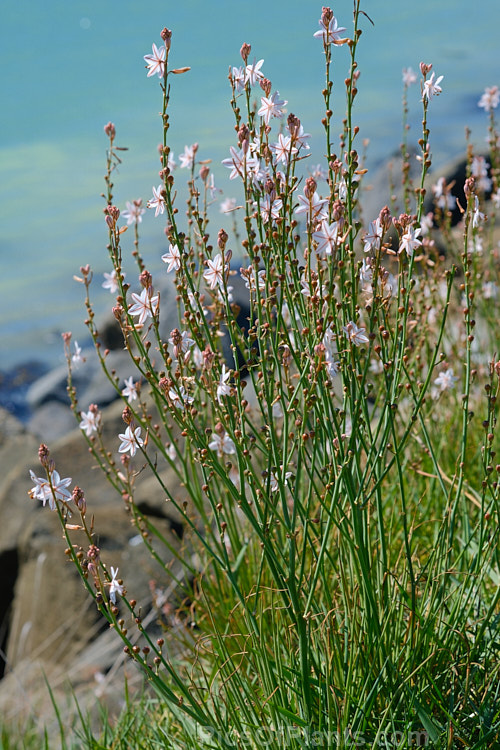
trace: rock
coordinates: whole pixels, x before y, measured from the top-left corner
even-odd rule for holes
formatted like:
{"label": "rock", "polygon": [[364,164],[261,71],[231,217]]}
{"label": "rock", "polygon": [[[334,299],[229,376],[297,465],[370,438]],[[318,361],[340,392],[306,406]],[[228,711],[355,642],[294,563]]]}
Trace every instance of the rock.
{"label": "rock", "polygon": [[[61,539],[61,529],[57,514],[27,496],[33,483],[29,475],[30,467],[38,475],[44,474],[37,460],[38,442],[24,434],[25,450],[21,463],[16,465],[3,483],[0,495],[0,516],[3,520],[0,533],[0,552],[11,561],[10,569],[2,571],[12,593],[11,601],[4,602],[4,612],[10,609],[11,617],[6,646],[8,664],[11,669],[29,657],[69,664],[74,655],[85,647],[95,632],[97,614],[91,598],[85,590],[77,571],[64,555],[65,541]],[[166,584],[169,579],[140,541],[139,531],[122,499],[97,467],[80,430],[76,429],[52,446],[51,453],[61,477],[72,476],[72,487],[78,484],[84,491],[88,507],[88,518],[93,517],[97,543],[104,561],[109,566],[118,567],[131,596],[146,607],[151,598],[149,582],[152,578]],[[145,477],[137,492],[137,505],[144,513],[154,516],[154,524],[168,544],[157,549],[167,566],[174,557],[169,549],[178,549],[182,543],[183,525],[155,479]],[[121,402],[113,404],[103,411],[103,440],[115,454],[119,443],[117,435],[124,430]],[[164,482],[170,487],[178,486],[177,476],[168,466],[162,472]],[[73,532],[74,539],[86,550],[88,543],[82,532]],[[179,503],[186,499],[185,489],[179,488],[178,494]],[[75,611],[79,613],[79,624],[75,626]],[[160,544],[154,539],[153,546]]]}
{"label": "rock", "polygon": [[27,428],[31,434],[35,436],[39,442],[52,443],[68,433],[76,427],[76,419],[69,406],[58,401],[49,401],[38,407],[30,419],[27,424]]}
{"label": "rock", "polygon": [[39,362],[27,362],[26,364],[20,365],[6,372],[0,372],[0,407],[24,421],[29,417],[29,410],[26,401],[26,394],[31,384],[46,372],[47,367]]}

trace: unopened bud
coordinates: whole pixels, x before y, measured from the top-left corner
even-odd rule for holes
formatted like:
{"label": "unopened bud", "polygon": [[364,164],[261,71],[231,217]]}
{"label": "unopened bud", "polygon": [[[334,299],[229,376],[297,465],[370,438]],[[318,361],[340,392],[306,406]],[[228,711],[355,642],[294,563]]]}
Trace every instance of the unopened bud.
{"label": "unopened bud", "polygon": [[75,486],[72,493],[72,499],[78,509],[82,515],[85,515],[87,506],[83,491],[79,486]]}
{"label": "unopened bud", "polygon": [[104,127],[104,131],[106,135],[110,138],[111,142],[113,141],[116,135],[116,131],[115,126],[112,122],[108,122]]}
{"label": "unopened bud", "polygon": [[226,231],[222,228],[219,230],[218,237],[218,247],[223,251],[227,242],[228,238],[228,235]]}
{"label": "unopened bud", "polygon": [[324,6],[322,8],[322,13],[321,20],[324,25],[324,26],[329,27],[328,26],[331,21],[333,17],[333,12],[330,7]]}
{"label": "unopened bud", "polygon": [[304,195],[310,200],[312,199],[316,191],[317,185],[316,181],[312,177],[308,177],[305,182]]}
{"label": "unopened bud", "polygon": [[265,78],[261,78],[260,81],[260,86],[261,88],[264,92],[266,97],[269,97],[271,92],[272,86],[271,82],[269,79]]}
{"label": "unopened bud", "polygon": [[466,179],[464,186],[464,193],[467,199],[474,193],[475,185],[475,179],[472,175],[470,177]]}
{"label": "unopened bud", "polygon": [[171,43],[172,31],[164,27],[161,32],[160,35],[165,44],[166,50],[170,50]]}
{"label": "unopened bud", "polygon": [[126,405],[122,413],[122,418],[125,424],[130,425],[133,419],[133,415],[131,409],[127,406]]}
{"label": "unopened bud", "polygon": [[245,63],[246,64],[251,51],[251,45],[244,43],[241,48],[240,50],[240,54],[242,58]]}
{"label": "unopened bud", "polygon": [[152,281],[152,276],[150,272],[145,269],[140,275],[139,277],[139,281],[144,288],[148,289],[151,287]]}
{"label": "unopened bud", "polygon": [[124,308],[120,305],[116,305],[112,309],[113,314],[117,321],[121,322],[122,317],[124,312]]}
{"label": "unopened bud", "polygon": [[38,455],[41,465],[47,468],[49,459],[49,454],[50,452],[46,444],[41,444],[39,448]]}

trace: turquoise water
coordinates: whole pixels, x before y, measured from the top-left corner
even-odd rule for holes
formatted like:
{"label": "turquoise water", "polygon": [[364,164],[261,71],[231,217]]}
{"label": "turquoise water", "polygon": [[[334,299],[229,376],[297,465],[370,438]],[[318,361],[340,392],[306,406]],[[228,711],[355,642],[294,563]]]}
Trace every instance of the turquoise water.
{"label": "turquoise water", "polygon": [[[126,200],[151,197],[151,186],[158,184],[156,147],[160,137],[160,94],[157,78],[146,79],[143,58],[165,25],[173,30],[171,64],[192,67],[189,73],[172,80],[171,141],[175,155],[195,141],[200,144],[199,158],[212,158],[217,185],[232,195],[227,171],[220,165],[234,139],[227,75],[229,65],[240,65],[239,51],[242,41],[250,42],[257,59],[264,58],[263,71],[313,137],[311,164],[319,162],[323,151],[321,137],[323,58],[320,41],[313,39],[322,5],[303,0],[255,0],[251,3],[234,0],[151,0],[146,4],[107,0],[19,0],[16,5],[3,3],[0,36],[2,115],[0,122],[1,260],[0,371],[34,357],[55,365],[62,359],[61,331],[70,330],[81,343],[85,340],[83,288],[72,279],[82,264],[91,263],[96,275],[94,295],[97,312],[109,308],[112,297],[100,287],[102,273],[108,270],[102,192],[106,142],[102,127],[110,119],[116,124],[119,144],[130,147],[116,180],[116,203],[123,209]],[[363,137],[370,137],[369,157],[372,168],[400,143],[401,133],[401,69],[410,66],[417,70],[419,61],[432,62],[437,75],[444,75],[442,95],[433,101],[430,119],[432,149],[438,163],[463,150],[465,125],[472,127],[474,140],[481,144],[486,132],[486,117],[476,104],[485,86],[500,84],[500,57],[497,50],[500,7],[498,0],[483,0],[472,21],[470,4],[462,0],[381,0],[363,4],[375,25],[364,19],[359,58],[360,77],[356,119]],[[159,255],[165,251],[161,222],[150,213],[143,223],[143,253],[150,268],[159,268]],[[335,103],[338,131],[343,114],[342,82],[347,72],[346,47],[334,50],[339,95]],[[341,24],[352,29],[352,0],[340,0],[332,7]],[[412,87],[411,138],[419,139],[419,89]]]}

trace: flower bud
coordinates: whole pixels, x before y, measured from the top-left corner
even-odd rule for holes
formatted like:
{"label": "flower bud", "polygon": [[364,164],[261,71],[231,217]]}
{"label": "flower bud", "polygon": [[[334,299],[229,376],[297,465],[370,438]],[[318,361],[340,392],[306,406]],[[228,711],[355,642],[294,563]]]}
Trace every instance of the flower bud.
{"label": "flower bud", "polygon": [[327,28],[333,17],[333,12],[330,7],[324,6],[323,5],[322,10],[321,20],[324,26]]}
{"label": "flower bud", "polygon": [[133,419],[133,415],[131,410],[129,406],[125,406],[125,407],[122,413],[122,418],[125,424],[130,425]]}
{"label": "flower bud", "polygon": [[249,129],[248,127],[244,122],[240,127],[238,131],[238,141],[240,145],[241,147],[244,141],[248,142],[249,138]]}
{"label": "flower bud", "polygon": [[219,230],[218,237],[218,245],[219,249],[224,250],[228,239],[228,235],[226,231],[222,228]]}
{"label": "flower bud", "polygon": [[80,487],[76,486],[74,487],[72,495],[72,499],[78,509],[82,515],[85,515],[87,506],[84,494]]}
{"label": "flower bud", "polygon": [[48,448],[46,444],[41,444],[39,448],[38,455],[40,462],[42,466],[47,467],[48,465],[49,457],[49,453],[50,453]]}
{"label": "flower bud", "polygon": [[316,181],[312,177],[308,177],[305,182],[304,194],[308,199],[312,199],[316,191],[317,185]]}
{"label": "flower bud", "polygon": [[270,80],[266,78],[261,78],[260,81],[260,86],[261,88],[264,92],[266,97],[270,97],[272,85]]}
{"label": "flower bud", "polygon": [[148,289],[151,287],[152,281],[152,276],[150,272],[145,269],[140,275],[139,277],[139,281],[144,288]]}
{"label": "flower bud", "polygon": [[251,45],[244,43],[241,48],[240,50],[240,54],[242,58],[245,63],[246,64],[251,51]]}
{"label": "flower bud", "polygon": [[116,135],[116,131],[115,126],[112,122],[108,122],[104,127],[104,132],[110,139],[112,143]]}
{"label": "flower bud", "polygon": [[172,31],[164,27],[161,32],[160,35],[163,41],[164,41],[165,47],[167,51],[170,49],[171,43]]}
{"label": "flower bud", "polygon": [[472,175],[471,177],[467,178],[464,185],[464,193],[467,199],[474,193],[475,185],[475,179]]}

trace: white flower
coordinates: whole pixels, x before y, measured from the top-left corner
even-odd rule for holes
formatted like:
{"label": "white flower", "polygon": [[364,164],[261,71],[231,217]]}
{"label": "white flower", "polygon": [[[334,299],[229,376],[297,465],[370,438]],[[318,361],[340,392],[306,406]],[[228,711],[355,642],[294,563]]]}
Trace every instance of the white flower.
{"label": "white flower", "polygon": [[236,453],[236,447],[232,439],[225,433],[221,434],[215,433],[211,441],[207,447],[211,450],[216,450],[221,458],[223,454],[231,455]]}
{"label": "white flower", "polygon": [[302,287],[301,292],[303,295],[309,298],[315,297],[322,298],[327,294],[327,289],[325,285],[321,285],[317,276],[313,271],[310,276],[310,277],[303,272],[300,279],[300,283]]}
{"label": "white flower", "polygon": [[429,233],[433,226],[433,213],[429,212],[421,217],[420,223],[421,227],[421,236],[425,236]]}
{"label": "white flower", "polygon": [[40,500],[44,507],[48,499],[49,507],[52,511],[56,509],[56,504],[55,500],[58,499],[64,502],[71,498],[71,494],[67,487],[71,484],[72,478],[67,478],[61,479],[59,473],[54,469],[50,474],[50,480],[38,477],[30,469],[30,476],[35,485],[28,493],[32,498]]}
{"label": "white flower", "polygon": [[265,269],[260,269],[256,274],[254,266],[250,265],[245,270],[244,268],[240,269],[242,277],[244,278],[246,288],[255,293],[257,286],[261,292],[264,292],[266,288],[266,274]]}
{"label": "white flower", "polygon": [[362,287],[365,291],[367,290],[371,290],[373,282],[373,270],[372,265],[373,259],[370,257],[365,257],[360,268],[359,275],[360,280]]}
{"label": "white flower", "polygon": [[257,113],[258,115],[262,116],[267,126],[271,118],[272,117],[282,117],[283,113],[282,107],[288,103],[287,100],[279,100],[279,91],[275,91],[271,97],[261,97],[261,106]]}
{"label": "white flower", "polygon": [[157,188],[153,187],[152,190],[153,194],[153,198],[148,201],[147,206],[149,208],[155,208],[155,216],[156,218],[159,214],[163,214],[165,209],[165,199],[163,193],[164,189],[164,185],[160,184]]}
{"label": "white flower", "polygon": [[304,195],[298,195],[299,207],[295,209],[295,214],[298,215],[306,213],[308,222],[321,221],[328,218],[328,199],[320,199],[320,197],[316,191],[311,198]]}
{"label": "white flower", "polygon": [[[282,478],[280,473],[279,475],[276,471],[272,470],[270,476],[270,488],[271,492],[275,492],[279,490],[280,482]],[[283,478],[283,484],[287,486],[288,480],[292,475],[292,472],[286,472]],[[280,467],[281,470],[284,467]]]}
{"label": "white flower", "polygon": [[310,149],[310,145],[305,141],[310,138],[312,134],[305,133],[302,124],[298,127],[294,126],[287,125],[287,128],[290,134],[292,139],[292,143],[300,148]]}
{"label": "white flower", "polygon": [[110,601],[114,604],[116,604],[116,594],[123,596],[124,586],[117,581],[118,568],[111,567],[111,575],[112,577],[109,583],[109,595]]}
{"label": "white flower", "polygon": [[144,56],[144,60],[145,60],[149,69],[147,75],[149,77],[157,74],[159,78],[163,78],[165,74],[165,70],[166,50],[165,46],[161,46],[159,50],[153,42],[152,47],[152,54]]}
{"label": "white flower", "polygon": [[456,381],[458,381],[458,377],[454,376],[453,369],[449,368],[442,371],[439,375],[434,381],[434,383],[441,391],[448,390],[454,387]]}
{"label": "white flower", "polygon": [[144,288],[140,295],[133,293],[131,294],[134,304],[129,309],[129,314],[133,316],[139,316],[137,323],[138,326],[142,326],[147,318],[153,316],[157,312],[159,300],[159,295],[152,296],[152,290]]}
{"label": "white flower", "polygon": [[358,345],[369,342],[369,338],[367,337],[365,332],[366,328],[359,328],[354,322],[349,321],[346,326],[343,326],[343,330],[346,335],[351,343],[357,346]]}
{"label": "white flower", "polygon": [[408,226],[405,233],[403,234],[399,248],[399,253],[401,253],[404,249],[409,257],[413,257],[414,248],[415,249],[422,245],[422,243],[418,238],[418,236],[421,232],[421,228],[416,229],[412,226]]}
{"label": "white flower", "polygon": [[175,408],[184,408],[190,404],[194,402],[194,397],[188,394],[183,386],[181,386],[177,391],[172,388],[169,391],[168,395],[172,403]]}
{"label": "white flower", "polygon": [[334,251],[338,242],[338,236],[339,226],[337,221],[330,224],[325,220],[323,220],[320,229],[312,234],[313,240],[317,243],[316,252],[320,256],[324,253],[331,255]]}
{"label": "white flower", "polygon": [[126,210],[122,212],[122,217],[127,219],[127,225],[131,225],[135,223],[142,223],[142,216],[145,212],[145,210],[142,206],[142,200],[131,202],[126,202]]}
{"label": "white flower", "polygon": [[328,376],[332,379],[337,376],[340,370],[340,363],[336,357],[336,352],[331,352],[328,348],[325,351],[325,364]]}
{"label": "white flower", "polygon": [[254,155],[247,156],[247,153],[242,149],[238,150],[234,147],[230,147],[231,158],[224,159],[222,162],[223,165],[232,170],[229,179],[231,180],[235,179],[239,176],[243,179],[253,169],[258,169],[259,161]]}
{"label": "white flower", "polygon": [[130,378],[124,380],[125,387],[122,390],[122,395],[127,398],[128,402],[130,403],[138,398],[138,394],[137,389],[138,384],[133,382],[133,376],[128,377]]}
{"label": "white flower", "polygon": [[491,189],[492,181],[488,175],[488,168],[490,166],[483,156],[474,156],[471,166],[471,173],[476,179],[476,185],[478,189],[487,192]]}
{"label": "white flower", "polygon": [[210,193],[211,199],[214,200],[217,194],[218,193],[222,193],[223,191],[216,186],[214,180],[214,175],[215,174],[211,173],[208,182],[205,183],[206,185],[207,192]]}
{"label": "white flower", "polygon": [[136,454],[138,447],[143,447],[144,442],[140,436],[141,432],[141,428],[137,426],[134,431],[130,425],[126,427],[125,433],[117,435],[122,442],[117,450],[121,453],[129,452],[132,457]]}
{"label": "white flower", "polygon": [[[272,219],[277,220],[280,215],[280,211],[282,207],[282,200],[278,198],[272,200],[270,195],[266,195],[260,202],[260,213],[264,224],[268,223]],[[254,202],[254,206],[258,206],[257,202]]]}
{"label": "white flower", "polygon": [[442,89],[439,85],[442,80],[444,76],[439,76],[435,81],[435,72],[433,71],[431,75],[428,79],[424,81],[423,90],[423,94],[422,99],[427,99],[428,102],[434,95],[438,96],[442,91]]}
{"label": "white flower", "polygon": [[489,113],[494,109],[496,109],[500,101],[500,91],[498,86],[494,86],[485,88],[485,90],[478,103],[478,106],[485,109],[485,111]]}
{"label": "white flower", "polygon": [[80,364],[85,363],[86,359],[82,355],[82,349],[79,345],[75,339],[74,344],[74,353],[71,358],[72,363],[76,370]]}
{"label": "white flower", "polygon": [[167,165],[168,169],[172,171],[177,168],[177,164],[174,157],[174,154],[171,150],[168,155]]}
{"label": "white flower", "polygon": [[443,209],[454,210],[456,202],[454,195],[451,192],[451,185],[447,185],[444,176],[438,179],[436,184],[432,186],[432,191],[434,194],[436,204],[439,208]]}
{"label": "white flower", "polygon": [[282,162],[286,166],[288,163],[291,155],[297,153],[297,148],[293,146],[291,136],[284,136],[280,133],[278,136],[278,142],[270,145],[270,149],[274,152],[276,163]]}
{"label": "white flower", "polygon": [[224,264],[221,253],[219,253],[212,259],[207,259],[205,262],[207,269],[203,275],[208,284],[210,289],[215,289],[218,285],[220,288],[223,284]]}
{"label": "white flower", "polygon": [[473,224],[473,228],[477,228],[478,225],[485,220],[485,214],[479,211],[479,200],[476,194],[474,197],[474,210],[472,224]]}
{"label": "white flower", "polygon": [[319,20],[320,30],[314,33],[313,37],[323,39],[325,44],[330,44],[341,41],[341,34],[346,31],[346,27],[339,27],[336,17],[333,15],[327,27],[322,19]]}
{"label": "white flower", "polygon": [[[117,273],[115,269],[114,269],[109,273],[104,272],[103,276],[105,280],[102,284],[102,287],[109,290],[111,294],[115,294],[118,290]],[[123,273],[122,275],[124,279],[126,275]]]}
{"label": "white flower", "polygon": [[245,87],[245,70],[241,67],[236,67],[232,66],[232,80],[236,91],[239,92],[243,91]]}
{"label": "white flower", "polygon": [[223,396],[229,396],[231,393],[231,388],[228,382],[231,375],[231,370],[227,370],[225,364],[222,365],[222,370],[219,382],[217,386],[217,399],[219,404],[223,404],[221,400]]}
{"label": "white flower", "polygon": [[184,150],[184,154],[179,155],[180,167],[183,168],[192,168],[194,161],[196,149],[194,145],[190,146],[185,145]]}
{"label": "white flower", "polygon": [[169,251],[165,254],[161,256],[162,261],[167,264],[167,273],[169,273],[173,270],[179,270],[181,267],[181,254],[177,245],[169,244]]}
{"label": "white flower", "polygon": [[223,213],[228,213],[233,211],[237,207],[237,203],[235,198],[226,198],[225,200],[221,202],[220,207],[220,212]]}
{"label": "white flower", "polygon": [[[176,359],[179,359],[180,355],[187,353],[195,343],[193,339],[189,337],[189,333],[183,330],[181,334],[178,329],[174,329],[170,335],[169,342],[173,347],[174,355]],[[187,360],[186,356],[185,360]]]}
{"label": "white flower", "polygon": [[367,232],[363,237],[364,247],[364,252],[368,252],[379,248],[383,232],[383,228],[379,217],[374,221],[370,222],[369,228]]}
{"label": "white flower", "polygon": [[254,86],[259,79],[264,77],[260,69],[264,61],[262,58],[258,63],[254,57],[254,61],[251,65],[247,65],[245,71],[245,83],[250,83],[250,86]]}
{"label": "white flower", "polygon": [[328,177],[328,172],[320,163],[310,168],[309,173],[313,179],[317,181],[321,179],[326,181]]}
{"label": "white flower", "polygon": [[87,437],[91,437],[92,433],[97,432],[99,428],[101,421],[101,415],[99,411],[95,408],[91,407],[88,412],[81,412],[81,420],[79,426],[85,433]]}
{"label": "white flower", "polygon": [[416,74],[411,67],[407,68],[404,68],[402,76],[403,80],[403,84],[407,87],[411,85],[416,82],[417,78]]}

